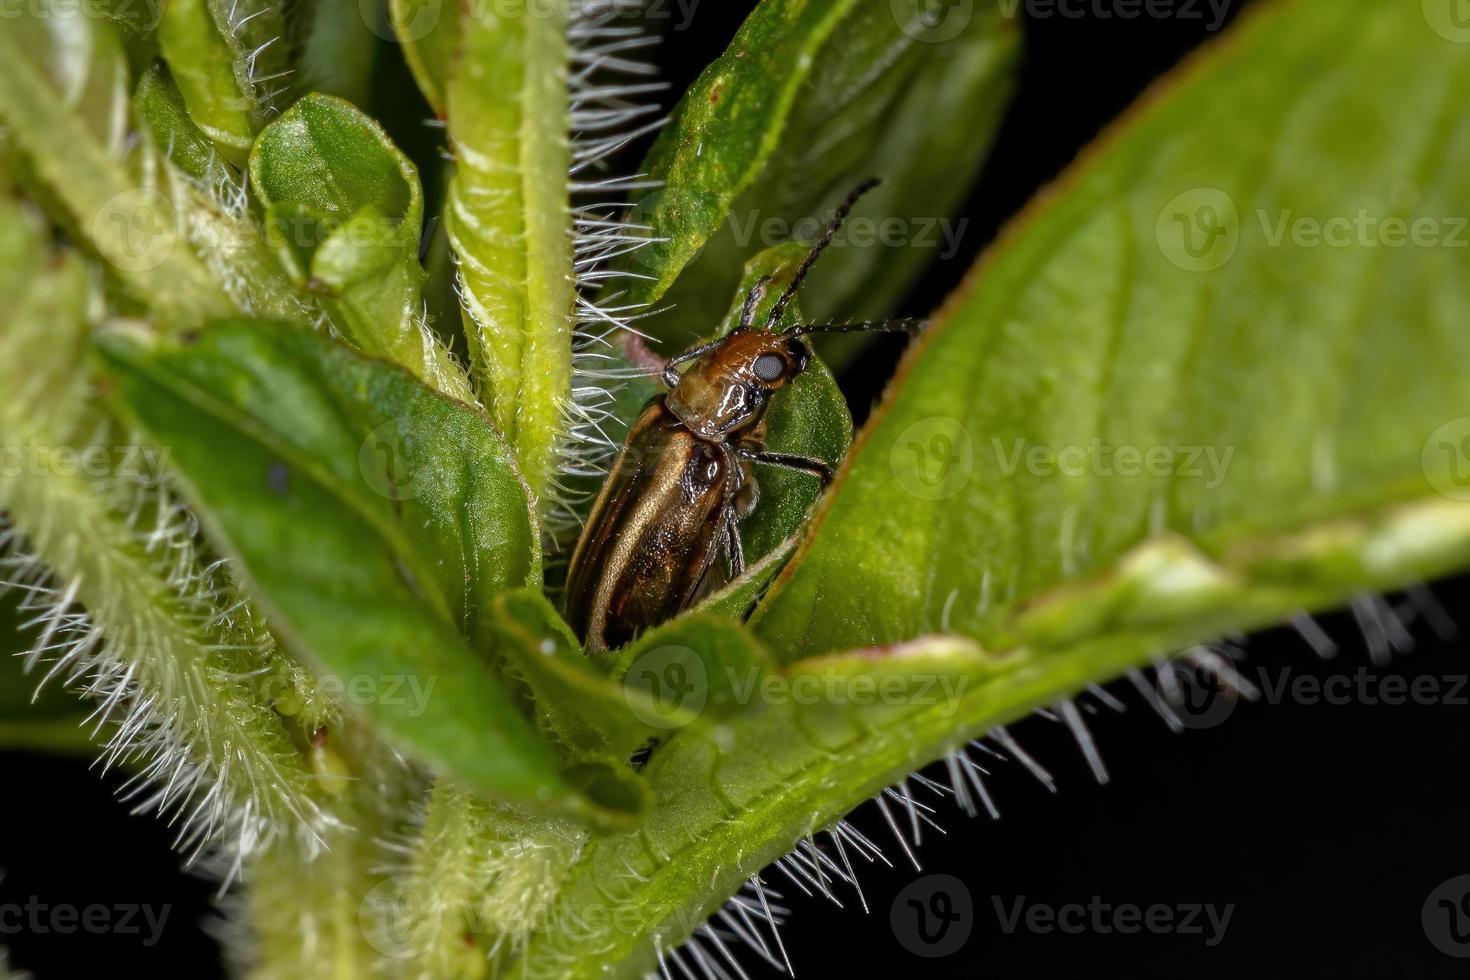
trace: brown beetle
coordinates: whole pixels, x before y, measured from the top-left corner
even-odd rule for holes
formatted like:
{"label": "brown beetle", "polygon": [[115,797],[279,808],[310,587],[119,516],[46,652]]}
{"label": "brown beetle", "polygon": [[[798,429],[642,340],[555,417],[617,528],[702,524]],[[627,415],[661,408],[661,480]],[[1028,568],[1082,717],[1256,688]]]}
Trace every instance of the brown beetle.
{"label": "brown beetle", "polygon": [[[791,283],[773,307],[761,330],[751,322],[771,280],[764,277],[746,297],[738,327],[724,338],[694,347],[666,362],[661,378],[670,391],[650,399],[635,422],[595,502],[570,562],[566,590],[567,616],[592,654],[620,647],[642,632],[684,610],[745,569],[738,522],[753,511],[759,496],[753,465],[768,464],[808,474],[827,484],[833,472],[823,460],[768,451],[765,447],[765,416],[773,396],[809,366],[810,350],[798,337],[808,333],[914,329],[920,323],[910,320],[853,324],[798,325],[776,333],[775,329],[812,266],[831,243],[856,200],[878,183],[872,180],[853,191],[797,270]],[[681,375],[676,366],[693,361],[694,365]]]}

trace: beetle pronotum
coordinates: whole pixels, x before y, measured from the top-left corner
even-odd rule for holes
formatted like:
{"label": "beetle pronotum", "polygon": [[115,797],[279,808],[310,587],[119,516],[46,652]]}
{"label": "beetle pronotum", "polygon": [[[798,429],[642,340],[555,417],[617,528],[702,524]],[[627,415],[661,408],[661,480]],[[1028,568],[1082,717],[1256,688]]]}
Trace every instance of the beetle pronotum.
{"label": "beetle pronotum", "polygon": [[752,320],[772,280],[762,278],[745,299],[737,328],[723,338],[693,347],[666,362],[661,378],[669,390],[651,399],[637,418],[595,502],[569,565],[566,596],[568,617],[592,654],[621,646],[643,631],[690,607],[713,588],[741,574],[745,564],[739,531],[740,520],[751,513],[759,497],[754,465],[770,465],[807,474],[827,485],[833,474],[828,464],[820,459],[768,451],[765,446],[765,416],[773,396],[807,368],[811,355],[802,334],[916,329],[920,321],[902,320],[846,324],[799,324],[778,332],[777,328],[807,274],[833,240],[857,199],[878,183],[875,179],[859,187],[844,202],[758,330]]}

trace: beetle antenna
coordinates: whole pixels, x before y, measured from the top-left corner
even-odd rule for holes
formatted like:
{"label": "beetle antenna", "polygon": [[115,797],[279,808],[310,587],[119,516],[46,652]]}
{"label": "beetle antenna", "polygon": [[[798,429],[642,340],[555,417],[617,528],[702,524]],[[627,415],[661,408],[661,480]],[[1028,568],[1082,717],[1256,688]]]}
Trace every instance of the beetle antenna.
{"label": "beetle antenna", "polygon": [[913,334],[921,331],[929,324],[926,320],[910,318],[889,320],[848,323],[800,324],[784,332],[791,336],[818,333],[894,332],[900,332]]}
{"label": "beetle antenna", "polygon": [[791,283],[773,308],[767,320],[766,329],[773,330],[778,326],[785,311],[812,267],[832,242],[854,206],[860,198],[881,183],[881,179],[873,178],[864,182],[854,189],[837,209],[832,220],[819,240],[812,248],[799,266]]}
{"label": "beetle antenna", "polygon": [[768,275],[760,277],[746,298],[736,331],[748,330],[751,326],[756,307],[764,298],[770,284],[773,280],[772,276]]}

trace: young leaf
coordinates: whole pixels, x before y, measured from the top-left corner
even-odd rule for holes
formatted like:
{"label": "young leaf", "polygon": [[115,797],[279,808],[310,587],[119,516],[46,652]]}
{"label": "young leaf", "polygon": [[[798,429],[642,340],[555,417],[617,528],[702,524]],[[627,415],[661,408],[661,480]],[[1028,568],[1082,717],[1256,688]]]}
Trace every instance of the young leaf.
{"label": "young leaf", "polygon": [[523,718],[495,674],[467,648],[488,642],[492,598],[504,589],[539,581],[538,545],[525,490],[508,452],[484,418],[472,408],[436,395],[396,368],[360,357],[313,333],[262,322],[217,325],[183,346],[150,348],[117,331],[100,338],[103,358],[127,407],[170,455],[215,539],[239,558],[242,574],[255,586],[285,643],[325,670],[342,678],[407,685],[417,696],[371,698],[363,709],[385,732],[429,762],[502,799],[608,820],[564,781],[552,749]]}
{"label": "young leaf", "polygon": [[11,19],[0,36],[0,113],[48,193],[41,196],[55,221],[96,252],[132,298],[144,304],[157,326],[172,330],[189,329],[208,319],[235,315],[244,310],[310,327],[321,314],[296,296],[245,210],[239,187],[202,186],[162,156],[147,132],[130,131],[128,67],[113,25],[53,0],[40,0],[32,15]]}
{"label": "young leaf", "polygon": [[221,167],[221,160],[211,139],[193,122],[183,98],[168,71],[162,64],[154,64],[144,71],[135,90],[133,100],[134,111],[142,123],[147,126],[155,144],[165,148],[169,161],[183,172],[198,181],[207,181],[213,171]]}
{"label": "young leaf", "polygon": [[624,268],[649,278],[631,281],[629,300],[650,303],[663,299],[671,312],[648,322],[658,335],[678,344],[708,331],[745,260],[797,229],[813,239],[830,208],[865,178],[884,177],[887,183],[861,203],[849,225],[849,235],[882,221],[903,223],[908,230],[894,247],[838,247],[823,261],[806,293],[808,313],[820,319],[857,314],[885,315],[934,256],[939,220],[954,210],[970,187],[1008,97],[1018,45],[1016,22],[987,2],[956,30],[936,31],[923,20],[922,5],[840,0],[820,4],[786,0],[763,0],[723,55],[692,86],[641,168],[664,187],[649,193],[634,211],[635,223],[651,228],[652,242],[631,255]]}
{"label": "young leaf", "polygon": [[309,94],[263,130],[250,155],[251,183],[267,209],[268,234],[282,252],[283,264],[294,270],[299,284],[321,298],[351,342],[369,355],[398,362],[444,394],[467,401],[473,400],[466,377],[426,327],[422,296],[425,274],[417,258],[423,222],[423,201],[416,167],[394,146],[379,126],[352,105],[335,97]]}
{"label": "young leaf", "polygon": [[179,247],[173,202],[157,188],[141,183],[123,157],[127,128],[128,66],[113,27],[74,9],[69,14],[50,0],[42,0],[36,16],[11,19],[0,36],[0,116],[13,130],[20,146],[30,155],[35,170],[66,208],[68,220],[85,234],[104,259],[169,322],[185,322],[233,313],[233,305],[189,248]]}
{"label": "young leaf", "polygon": [[[1044,608],[1066,623],[1066,643],[1099,628],[1128,629],[1119,589],[1179,590],[1177,599],[1157,611],[1193,640],[1299,608],[1337,604],[1360,590],[1390,588],[1464,563],[1465,505],[1439,491],[1453,475],[1436,447],[1464,420],[1462,364],[1470,352],[1470,335],[1458,327],[1470,305],[1465,253],[1443,237],[1391,245],[1394,228],[1449,231],[1445,220],[1470,193],[1470,131],[1455,94],[1470,77],[1470,47],[1446,43],[1409,7],[1299,2],[1272,6],[1194,64],[1119,129],[1008,235],[910,353],[819,512],[815,529],[755,615],[760,634],[792,655],[899,641],[936,629],[960,631],[995,649],[1040,638]],[[1300,234],[1300,221],[1336,224],[1362,212],[1371,222],[1338,247]]]}
{"label": "young leaf", "polygon": [[189,109],[190,117],[216,145],[225,158],[237,166],[243,165],[256,131],[250,97],[240,86],[233,69],[229,42],[214,21],[208,0],[167,0],[158,29],[159,43],[172,75]]}
{"label": "young leaf", "polygon": [[278,96],[287,90],[291,70],[281,6],[273,0],[166,0],[157,32],[162,54],[189,109],[191,118],[217,145],[222,155],[236,166],[243,166],[253,139],[272,110]]}
{"label": "young leaf", "polygon": [[660,734],[669,734],[686,727],[729,717],[750,705],[758,684],[773,667],[772,657],[744,630],[738,620],[702,608],[654,628],[614,655],[608,671],[628,691],[648,696],[639,706],[640,717],[656,719]]}
{"label": "young leaf", "polygon": [[493,418],[515,451],[521,469],[538,501],[545,500],[550,485],[553,449],[560,436],[566,400],[570,395],[573,292],[568,177],[571,161],[568,143],[569,109],[566,81],[568,50],[564,9],[556,5],[536,13],[475,3],[460,22],[459,53],[445,90],[448,130],[457,163],[445,214],[446,228],[460,267],[466,331],[475,371]]}

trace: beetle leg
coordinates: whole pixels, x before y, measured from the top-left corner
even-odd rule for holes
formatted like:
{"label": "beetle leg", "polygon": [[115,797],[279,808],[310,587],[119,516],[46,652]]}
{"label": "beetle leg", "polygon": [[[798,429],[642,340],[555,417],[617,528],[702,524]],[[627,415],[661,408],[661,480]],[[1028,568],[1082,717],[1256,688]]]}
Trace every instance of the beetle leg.
{"label": "beetle leg", "polygon": [[739,531],[739,521],[736,509],[733,505],[725,510],[724,526],[729,576],[732,581],[742,575],[745,569],[745,559]]}
{"label": "beetle leg", "polygon": [[746,458],[754,462],[770,465],[820,478],[823,488],[830,484],[834,476],[834,469],[825,461],[811,457],[760,450],[746,449],[742,448],[738,451]]}

